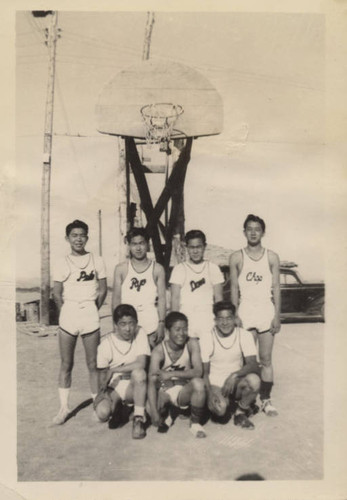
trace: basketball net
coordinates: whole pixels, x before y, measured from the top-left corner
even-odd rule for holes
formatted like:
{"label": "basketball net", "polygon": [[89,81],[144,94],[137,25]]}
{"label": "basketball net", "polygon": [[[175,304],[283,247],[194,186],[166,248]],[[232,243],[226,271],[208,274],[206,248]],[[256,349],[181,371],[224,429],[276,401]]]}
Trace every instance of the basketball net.
{"label": "basketball net", "polygon": [[173,130],[175,124],[178,118],[183,112],[183,108],[182,106],[169,103],[158,103],[146,105],[140,109],[144,123],[146,132],[146,141],[147,145],[158,144],[165,142],[165,143],[169,143]]}

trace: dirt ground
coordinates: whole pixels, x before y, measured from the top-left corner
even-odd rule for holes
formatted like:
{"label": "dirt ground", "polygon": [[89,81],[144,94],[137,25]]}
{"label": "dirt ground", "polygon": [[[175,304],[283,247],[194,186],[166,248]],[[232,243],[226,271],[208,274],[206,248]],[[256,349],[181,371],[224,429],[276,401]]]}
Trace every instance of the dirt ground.
{"label": "dirt ground", "polygon": [[[137,441],[131,439],[131,422],[116,430],[93,420],[87,372],[82,344],[79,338],[76,349],[71,396],[71,407],[75,409],[73,416],[63,426],[54,426],[51,421],[58,409],[57,377],[59,361],[57,337],[51,334],[45,337],[25,334],[19,325],[17,334],[18,428],[17,460],[19,481],[95,481],[146,480],[150,481],[187,480],[235,480],[242,474],[256,473],[268,480],[312,480],[323,479],[323,339],[324,323],[282,325],[281,333],[277,336],[274,351],[274,363],[276,383],[273,389],[273,399],[279,411],[279,417],[270,418],[261,413],[252,417],[256,429],[249,431],[235,427],[232,421],[224,425],[208,421],[205,427],[208,435],[206,439],[195,439],[188,430],[188,420],[178,418],[167,434],[160,434],[151,426],[147,431],[147,438]],[[103,334],[110,330],[109,305],[101,309]]]}

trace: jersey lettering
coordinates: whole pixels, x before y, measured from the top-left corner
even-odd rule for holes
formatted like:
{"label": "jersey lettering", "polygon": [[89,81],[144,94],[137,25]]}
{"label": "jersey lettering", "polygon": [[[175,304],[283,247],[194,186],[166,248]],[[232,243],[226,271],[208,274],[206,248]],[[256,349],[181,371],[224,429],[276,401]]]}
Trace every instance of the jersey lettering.
{"label": "jersey lettering", "polygon": [[168,371],[183,371],[185,370],[185,366],[175,365],[174,364],[170,366],[167,370]]}
{"label": "jersey lettering", "polygon": [[193,292],[197,289],[199,288],[206,283],[205,278],[200,279],[202,280],[196,281],[191,280],[190,283],[191,288],[191,292]]}
{"label": "jersey lettering", "polygon": [[134,289],[134,288],[138,291],[136,292],[140,292],[142,286],[145,285],[146,281],[146,279],[139,280],[135,277],[131,279],[131,284],[130,289]]}
{"label": "jersey lettering", "polygon": [[254,281],[257,285],[258,283],[258,282],[262,281],[263,277],[259,275],[255,272],[249,272],[248,274],[247,272],[246,279],[248,281]]}
{"label": "jersey lettering", "polygon": [[79,279],[78,277],[77,281],[90,281],[94,280],[95,274],[93,270],[89,273],[91,274],[87,274],[85,271],[81,271],[80,274]]}

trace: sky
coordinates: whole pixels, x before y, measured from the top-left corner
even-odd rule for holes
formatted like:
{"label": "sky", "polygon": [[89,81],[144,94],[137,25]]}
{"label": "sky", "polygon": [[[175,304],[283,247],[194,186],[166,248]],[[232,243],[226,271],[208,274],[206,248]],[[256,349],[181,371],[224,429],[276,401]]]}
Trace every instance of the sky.
{"label": "sky", "polygon": [[[263,244],[277,252],[282,260],[296,261],[304,279],[322,281],[325,277],[324,254],[325,235],[322,221],[330,221],[324,203],[326,178],[325,161],[325,22],[323,14],[314,13],[156,12],[151,44],[150,59],[181,62],[201,72],[221,94],[224,110],[224,126],[221,135],[194,140],[185,186],[186,229],[199,228],[205,232],[209,243],[235,250],[245,244],[242,228],[243,221],[250,212],[265,218],[267,229]],[[117,216],[118,196],[117,190],[118,138],[99,134],[96,129],[95,105],[102,89],[112,77],[124,68],[141,61],[147,14],[143,12],[65,12],[58,12],[58,25],[61,30],[57,46],[51,185],[51,263],[69,250],[64,238],[65,225],[78,217],[90,225],[89,249],[98,252],[98,211],[102,210],[102,237],[103,253],[110,281],[119,256],[119,233]],[[17,212],[16,271],[18,284],[40,284],[40,232],[43,135],[48,66],[48,53],[43,41],[48,18],[39,20],[23,10],[16,15],[16,208]],[[158,194],[164,183],[163,175],[152,173],[150,181],[152,191]]]}

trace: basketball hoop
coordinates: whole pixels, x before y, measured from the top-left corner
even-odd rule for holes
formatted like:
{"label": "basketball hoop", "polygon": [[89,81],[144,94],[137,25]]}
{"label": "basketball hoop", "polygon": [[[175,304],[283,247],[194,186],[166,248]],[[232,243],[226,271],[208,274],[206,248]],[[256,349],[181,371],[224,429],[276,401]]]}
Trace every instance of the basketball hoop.
{"label": "basketball hoop", "polygon": [[170,140],[174,126],[178,118],[183,112],[183,106],[169,103],[157,103],[147,105],[141,108],[141,113],[144,123],[146,131],[146,141],[148,145],[164,143],[168,143]]}

